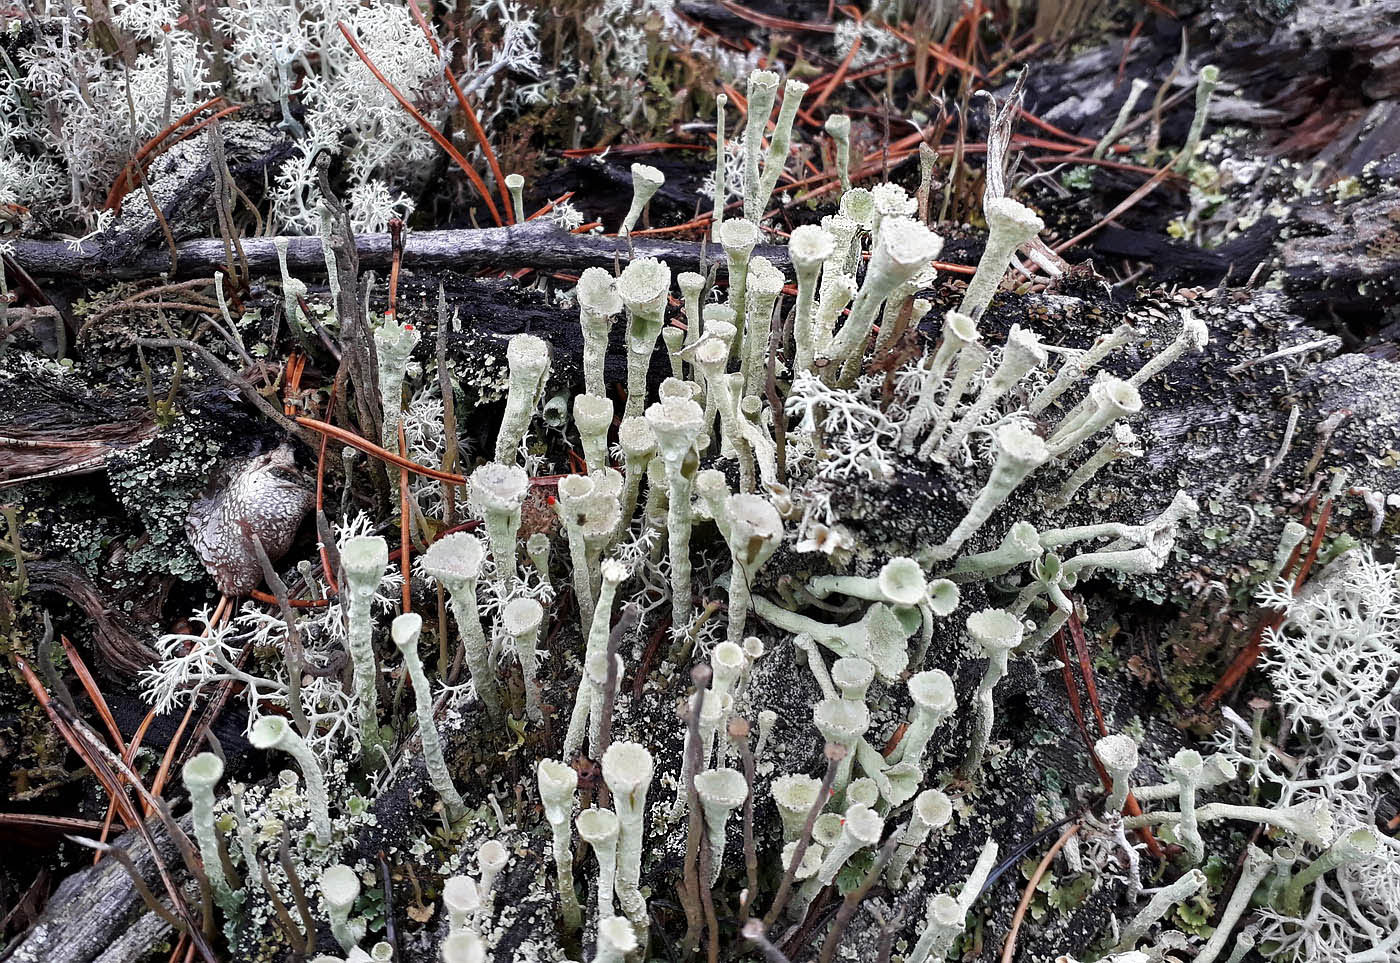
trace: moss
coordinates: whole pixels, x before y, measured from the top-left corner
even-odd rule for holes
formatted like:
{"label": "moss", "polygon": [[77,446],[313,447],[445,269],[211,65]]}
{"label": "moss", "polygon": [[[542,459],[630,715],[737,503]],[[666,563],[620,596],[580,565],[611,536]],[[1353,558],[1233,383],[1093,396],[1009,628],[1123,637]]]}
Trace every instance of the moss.
{"label": "moss", "polygon": [[208,436],[198,422],[185,418],[177,420],[150,439],[112,456],[108,466],[108,478],[113,495],[139,526],[146,538],[129,552],[123,566],[131,575],[168,574],[188,583],[206,579],[205,571],[187,544],[184,529],[185,518],[194,502],[200,497],[218,465],[223,447],[222,439]]}

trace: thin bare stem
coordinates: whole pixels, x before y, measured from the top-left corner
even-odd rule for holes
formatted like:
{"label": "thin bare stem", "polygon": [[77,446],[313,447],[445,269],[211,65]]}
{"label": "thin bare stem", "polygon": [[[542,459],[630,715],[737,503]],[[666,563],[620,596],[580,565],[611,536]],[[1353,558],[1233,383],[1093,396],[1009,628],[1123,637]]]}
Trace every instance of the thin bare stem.
{"label": "thin bare stem", "polygon": [[811,836],[815,823],[831,794],[839,764],[846,754],[844,748],[834,743],[827,743],[824,751],[827,767],[818,793],[809,811],[789,864],[786,869],[772,906],[763,921],[765,928],[769,928],[776,921],[790,899],[796,870],[800,866],[811,841]]}
{"label": "thin bare stem", "polygon": [[880,877],[898,845],[900,834],[893,834],[880,849],[872,866],[858,887],[847,893],[838,911],[832,928],[823,943],[818,963],[831,963],[845,929],[861,903]]}
{"label": "thin bare stem", "polygon": [[685,750],[690,763],[688,768],[692,775],[686,788],[688,803],[688,821],[681,896],[687,919],[687,931],[683,940],[683,951],[688,957],[697,951],[703,924],[699,900],[699,874],[697,857],[702,833],[700,804],[692,776],[703,767],[699,733],[699,713],[704,691],[710,680],[711,670],[706,665],[697,665],[692,670],[692,680],[695,688],[681,712],[687,724],[687,736]]}
{"label": "thin bare stem", "polygon": [[756,777],[756,766],[754,756],[748,742],[751,727],[746,719],[736,718],[729,722],[728,735],[740,755],[748,789],[743,811],[743,835],[747,885],[740,909],[740,925],[747,922],[752,904],[757,894],[757,856],[753,830],[754,822],[754,788]]}

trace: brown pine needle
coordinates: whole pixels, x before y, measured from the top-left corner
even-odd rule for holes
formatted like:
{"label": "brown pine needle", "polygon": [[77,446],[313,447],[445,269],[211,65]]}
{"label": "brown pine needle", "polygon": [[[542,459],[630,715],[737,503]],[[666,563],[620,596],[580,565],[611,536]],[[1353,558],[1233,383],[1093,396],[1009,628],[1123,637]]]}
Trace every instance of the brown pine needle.
{"label": "brown pine needle", "polygon": [[337,26],[357,55],[375,77],[424,130],[449,156],[465,173],[479,192],[497,226],[502,226],[502,219],[484,182],[457,148],[382,74],[343,22],[338,22]]}

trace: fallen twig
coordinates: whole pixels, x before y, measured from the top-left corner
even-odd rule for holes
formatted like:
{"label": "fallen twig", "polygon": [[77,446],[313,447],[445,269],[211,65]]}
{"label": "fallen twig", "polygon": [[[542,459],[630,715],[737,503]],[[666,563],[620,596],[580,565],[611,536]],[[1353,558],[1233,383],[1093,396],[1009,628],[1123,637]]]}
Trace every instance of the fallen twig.
{"label": "fallen twig", "polygon": [[[612,267],[617,258],[652,257],[667,261],[674,270],[697,270],[701,262],[701,243],[632,237],[631,248],[614,238],[573,234],[544,219],[508,227],[414,232],[404,240],[404,267],[470,270],[527,266],[547,270],[579,270],[588,266]],[[74,245],[61,241],[15,240],[12,258],[32,276],[125,279],[156,277],[169,269],[170,257],[167,249],[145,248],[113,256],[100,237]],[[226,270],[227,252],[221,239],[183,241],[177,247],[179,277],[209,277],[216,270]],[[286,237],[288,269],[300,276],[325,276],[325,260],[319,236]],[[392,263],[392,237],[388,233],[355,235],[354,244],[360,268],[386,268]],[[242,244],[251,275],[278,275],[277,238],[244,238]],[[786,245],[761,245],[753,251],[781,267],[789,264]]]}

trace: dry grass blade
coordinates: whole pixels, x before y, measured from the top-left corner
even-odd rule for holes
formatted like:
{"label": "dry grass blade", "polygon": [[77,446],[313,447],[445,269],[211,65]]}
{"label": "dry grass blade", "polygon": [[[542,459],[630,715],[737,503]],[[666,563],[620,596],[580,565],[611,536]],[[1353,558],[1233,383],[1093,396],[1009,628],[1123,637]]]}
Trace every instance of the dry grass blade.
{"label": "dry grass blade", "polygon": [[179,918],[160,902],[142,877],[129,853],[122,847],[70,834],[67,838],[73,843],[93,849],[99,855],[110,855],[117,860],[127,873],[145,905],[159,916],[173,928],[182,933],[188,932],[185,921]]}
{"label": "dry grass blade", "polygon": [[1053,250],[1058,254],[1073,247],[1095,233],[1134,206],[1150,193],[1172,173],[1170,164],[1167,164],[1097,222],[1073,237],[1055,246]]}
{"label": "dry grass blade", "polygon": [[[515,223],[512,203],[502,170],[475,112],[449,66],[444,63],[444,75],[450,85],[467,122],[485,158],[500,195],[508,223]],[[427,39],[435,56],[439,55],[440,48],[436,38],[419,8],[416,0],[408,0],[409,10]],[[495,223],[501,224],[498,218]]]}
{"label": "dry grass blade", "polygon": [[352,446],[385,462],[418,474],[456,485],[465,485],[468,480],[463,476],[430,468],[419,464],[381,447],[354,433],[322,421],[305,417],[297,417],[296,423],[348,445]]}
{"label": "dry grass blade", "polygon": [[103,828],[100,822],[80,818],[24,813],[0,813],[0,826],[24,827],[69,833],[97,833]]}
{"label": "dry grass blade", "polygon": [[1079,830],[1082,824],[1077,822],[1066,829],[1046,853],[1032,874],[1025,888],[1013,918],[1011,926],[1004,944],[1001,959],[1002,963],[1010,963],[1014,955],[1018,932],[1037,886],[1047,871],[1054,858],[1060,850]]}
{"label": "dry grass blade", "polygon": [[[203,937],[168,868],[160,857],[159,846],[122,787],[121,779],[109,764],[105,749],[77,718],[64,718],[69,715],[63,704],[53,701],[27,662],[15,657],[14,663],[24,677],[36,699],[60,733],[93,773],[116,805],[125,824],[140,835],[152,853],[165,890],[175,907],[177,916],[185,923],[197,949],[208,963],[217,963],[217,958]],[[138,793],[149,796],[139,779],[129,774]],[[180,829],[174,825],[166,827],[174,839]]]}
{"label": "dry grass blade", "polygon": [[[143,742],[146,734],[156,716],[155,709],[148,711],[136,731],[130,743],[128,743],[123,753],[123,759],[128,765],[133,761]],[[103,821],[101,833],[99,839],[106,842],[116,811],[115,803],[109,801],[108,809]],[[102,852],[98,851],[94,856],[94,865],[101,860]]]}
{"label": "dry grass blade", "polygon": [[60,634],[60,640],[68,657],[69,661],[107,729],[117,751],[124,751],[125,746],[120,729],[96,681],[75,647],[66,636]]}

